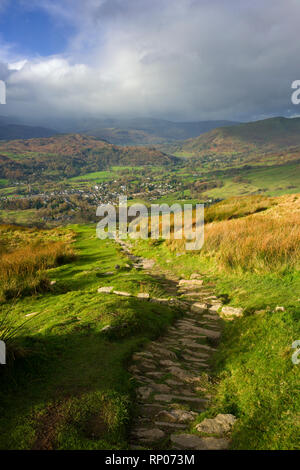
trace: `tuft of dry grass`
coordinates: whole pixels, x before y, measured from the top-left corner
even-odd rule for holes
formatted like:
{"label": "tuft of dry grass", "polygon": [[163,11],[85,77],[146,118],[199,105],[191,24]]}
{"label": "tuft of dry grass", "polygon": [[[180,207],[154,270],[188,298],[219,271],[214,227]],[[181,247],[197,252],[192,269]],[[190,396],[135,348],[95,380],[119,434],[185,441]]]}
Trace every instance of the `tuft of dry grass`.
{"label": "tuft of dry grass", "polygon": [[68,235],[59,242],[60,235],[57,231],[41,232],[7,225],[0,227],[1,238],[0,251],[0,299],[4,301],[9,299],[18,297],[23,294],[29,294],[47,290],[50,284],[45,275],[46,270],[74,259],[74,252],[70,244],[71,239]]}
{"label": "tuft of dry grass", "polygon": [[232,197],[211,206],[205,209],[205,220],[207,224],[214,221],[231,220],[229,219],[244,217],[248,215],[266,210],[271,207],[277,204],[276,198],[272,198],[264,196],[256,195],[251,196],[246,196]]}
{"label": "tuft of dry grass", "polygon": [[[236,219],[229,219],[205,224],[205,242],[200,254],[214,257],[222,268],[238,270],[259,272],[266,271],[276,271],[286,269],[296,269],[300,267],[300,200],[298,196],[290,196],[277,198],[276,205],[272,205],[268,210]],[[172,251],[184,251],[185,240],[171,240],[166,243]],[[251,207],[251,201],[249,197],[249,207]],[[258,208],[255,202],[254,207]]]}
{"label": "tuft of dry grass", "polygon": [[284,222],[279,218],[273,218],[266,214],[265,217],[250,216],[241,219],[209,224],[207,225],[205,238],[204,253],[215,254],[217,259],[223,267],[253,271],[274,270],[289,268],[296,268],[300,266],[300,214],[292,214]]}

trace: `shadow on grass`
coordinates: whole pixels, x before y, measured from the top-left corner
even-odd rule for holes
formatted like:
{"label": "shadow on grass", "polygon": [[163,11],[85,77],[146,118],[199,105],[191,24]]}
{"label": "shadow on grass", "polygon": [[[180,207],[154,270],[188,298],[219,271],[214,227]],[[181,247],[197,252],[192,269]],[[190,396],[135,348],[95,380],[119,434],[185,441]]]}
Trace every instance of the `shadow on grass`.
{"label": "shadow on grass", "polygon": [[141,302],[136,299],[125,300],[130,310],[120,310],[120,304],[115,303],[118,315],[112,319],[113,333],[110,337],[98,330],[96,322],[89,324],[74,323],[70,320],[59,324],[60,328],[72,328],[68,333],[47,331],[46,335],[19,338],[28,351],[27,357],[16,361],[11,369],[1,369],[0,412],[0,428],[6,430],[0,437],[0,449],[95,449],[114,449],[126,447],[126,433],[134,390],[126,367],[132,354],[148,339],[155,339],[173,319],[175,313],[168,308],[147,302],[147,307],[141,308]]}

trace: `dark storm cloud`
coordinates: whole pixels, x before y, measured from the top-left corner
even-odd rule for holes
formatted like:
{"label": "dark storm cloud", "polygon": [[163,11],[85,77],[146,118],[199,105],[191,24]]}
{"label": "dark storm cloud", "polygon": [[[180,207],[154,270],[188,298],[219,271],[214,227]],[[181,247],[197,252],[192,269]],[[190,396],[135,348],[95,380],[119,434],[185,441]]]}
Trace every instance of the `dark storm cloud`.
{"label": "dark storm cloud", "polygon": [[[173,119],[253,119],[276,114],[287,114],[298,110],[291,105],[291,82],[300,78],[298,34],[300,9],[300,2],[293,0],[230,1],[172,0],[88,0],[84,2],[75,0],[41,1],[35,3],[23,1],[24,8],[44,8],[56,22],[69,22],[76,28],[77,34],[70,38],[68,46],[63,56],[46,57],[28,57],[24,65],[9,65],[7,112],[41,116],[46,113],[70,116],[79,111],[87,115],[131,115],[166,117]],[[5,62],[20,61],[22,57],[10,57],[6,49]]]}

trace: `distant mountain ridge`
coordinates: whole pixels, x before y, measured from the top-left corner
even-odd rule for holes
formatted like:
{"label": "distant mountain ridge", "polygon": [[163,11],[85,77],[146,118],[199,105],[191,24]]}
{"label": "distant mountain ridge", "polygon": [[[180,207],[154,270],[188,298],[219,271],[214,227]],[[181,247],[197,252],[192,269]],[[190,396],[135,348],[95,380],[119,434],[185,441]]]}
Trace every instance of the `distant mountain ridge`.
{"label": "distant mountain ridge", "polygon": [[106,139],[112,143],[120,145],[153,145],[196,137],[215,128],[227,125],[236,125],[240,123],[229,121],[210,121],[188,122],[175,122],[159,119],[142,118],[144,119],[134,119],[122,120],[112,119],[97,125],[91,126],[86,126],[78,130],[78,132]]}
{"label": "distant mountain ridge", "polygon": [[39,137],[49,137],[60,133],[67,134],[83,134],[96,137],[116,145],[143,145],[151,146],[196,137],[217,127],[240,124],[236,122],[223,120],[209,121],[174,122],[169,120],[150,118],[134,118],[130,119],[120,118],[107,118],[79,119],[63,120],[59,119],[42,121],[42,125],[37,125],[33,122],[23,122],[20,118],[14,117],[0,116],[0,140],[25,139]]}
{"label": "distant mountain ridge", "polygon": [[46,137],[50,137],[60,133],[55,130],[38,126],[31,126],[15,123],[9,123],[8,118],[0,116],[0,140],[28,139],[33,138]]}

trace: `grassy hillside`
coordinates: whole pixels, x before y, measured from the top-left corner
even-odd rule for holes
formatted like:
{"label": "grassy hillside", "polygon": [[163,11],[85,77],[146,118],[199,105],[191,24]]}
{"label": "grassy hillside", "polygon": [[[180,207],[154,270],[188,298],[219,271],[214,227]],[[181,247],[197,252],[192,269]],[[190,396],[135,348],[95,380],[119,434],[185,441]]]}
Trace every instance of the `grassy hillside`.
{"label": "grassy hillside", "polygon": [[[143,309],[139,299],[97,293],[99,286],[112,286],[117,290],[125,290],[135,294],[148,291],[153,296],[163,297],[165,293],[158,278],[155,282],[149,275],[132,267],[113,241],[101,241],[95,237],[95,226],[75,226],[66,229],[44,231],[24,230],[14,227],[2,227],[7,245],[22,248],[26,240],[30,244],[41,239],[48,248],[59,238],[71,243],[70,249],[76,252],[76,259],[65,259],[62,264],[44,266],[43,276],[49,280],[50,288],[43,291],[26,292],[0,304],[0,337],[4,338],[6,329],[14,332],[9,343],[9,357],[15,357],[15,361],[7,368],[1,368],[0,413],[0,428],[6,432],[0,432],[0,449],[123,449],[127,447],[127,434],[134,398],[134,385],[130,378],[126,365],[133,351],[150,338],[155,338],[179,313],[176,309],[149,302],[143,302]],[[107,325],[112,325],[111,333],[101,331]],[[0,285],[4,284],[1,276]]]}
{"label": "grassy hillside", "polygon": [[296,162],[289,162],[283,165],[261,166],[244,168],[237,170],[233,170],[212,174],[208,178],[222,182],[222,186],[203,191],[203,196],[210,198],[216,198],[225,199],[232,196],[241,196],[255,194],[263,194],[267,196],[278,196],[286,194],[298,193],[300,190],[300,161]]}
{"label": "grassy hillside", "polygon": [[39,139],[17,140],[0,143],[0,178],[18,180],[38,181],[42,178],[56,179],[75,176],[86,173],[102,170],[112,165],[160,165],[166,165],[177,162],[176,157],[171,157],[153,148],[137,147],[118,147],[95,138],[76,134],[71,134]]}
{"label": "grassy hillside", "polygon": [[300,118],[288,119],[279,117],[260,121],[219,128],[211,131],[196,138],[187,140],[170,148],[170,151],[178,155],[196,156],[202,158],[213,156],[217,159],[233,162],[237,165],[243,163],[280,163],[300,159]]}

